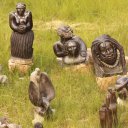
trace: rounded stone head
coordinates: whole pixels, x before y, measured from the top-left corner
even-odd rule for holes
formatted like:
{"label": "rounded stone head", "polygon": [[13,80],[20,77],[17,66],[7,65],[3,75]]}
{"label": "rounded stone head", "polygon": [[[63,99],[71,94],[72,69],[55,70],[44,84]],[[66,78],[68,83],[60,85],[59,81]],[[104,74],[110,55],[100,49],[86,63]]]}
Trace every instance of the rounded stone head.
{"label": "rounded stone head", "polygon": [[16,8],[17,12],[19,16],[23,16],[26,9],[26,5],[23,3],[17,3]]}
{"label": "rounded stone head", "polygon": [[66,25],[68,26],[60,26],[57,30],[57,34],[62,38],[71,38],[73,35],[73,31],[70,26]]}
{"label": "rounded stone head", "polygon": [[128,77],[119,77],[121,78],[117,79],[115,87],[117,91],[119,91],[123,89],[125,87],[128,91]]}
{"label": "rounded stone head", "polygon": [[79,44],[77,42],[73,41],[69,40],[71,41],[66,42],[67,49],[69,56],[75,57],[78,56],[79,52],[79,48],[80,48]]}
{"label": "rounded stone head", "polygon": [[34,126],[34,128],[43,128],[43,125],[39,122],[37,122]]}
{"label": "rounded stone head", "polygon": [[105,58],[104,59],[110,60],[113,59],[114,55],[114,48],[111,42],[102,42],[99,46],[101,55]]}

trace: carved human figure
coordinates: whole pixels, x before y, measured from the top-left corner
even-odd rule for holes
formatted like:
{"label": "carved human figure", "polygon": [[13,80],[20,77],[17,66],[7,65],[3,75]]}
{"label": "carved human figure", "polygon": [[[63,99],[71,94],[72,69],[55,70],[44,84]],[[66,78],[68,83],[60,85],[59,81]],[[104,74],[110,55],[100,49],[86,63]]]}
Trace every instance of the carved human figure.
{"label": "carved human figure", "polygon": [[34,72],[33,71],[30,77],[29,93],[29,98],[31,102],[36,108],[36,113],[37,113],[42,116],[52,113],[52,108],[51,110],[50,104],[51,100],[53,100],[55,96],[55,91],[51,81],[47,75],[46,73],[42,72],[41,72],[39,68],[36,68]]}
{"label": "carved human figure", "polygon": [[84,63],[87,59],[86,60],[87,56],[87,49],[86,45],[82,39],[80,37],[73,35],[73,30],[69,27],[71,26],[62,26],[57,29],[57,32],[60,37],[60,41],[56,42],[53,47],[54,52],[57,57],[61,59],[62,59],[63,63],[66,64],[75,64]]}
{"label": "carved human figure", "polygon": [[115,88],[116,88],[118,94],[118,98],[117,101],[119,105],[127,106],[128,102],[128,77],[123,76],[119,78],[118,78],[116,82]]}
{"label": "carved human figure", "polygon": [[105,77],[114,75],[119,74],[126,74],[127,70],[126,72],[126,65],[124,52],[123,48],[116,40],[112,38],[108,35],[103,35],[99,37],[94,40],[91,47],[92,55],[94,62],[95,72],[97,77]]}
{"label": "carved human figure", "polygon": [[26,11],[26,5],[23,3],[18,3],[16,6],[16,11],[12,12],[10,12],[9,17],[9,23],[10,27],[13,31],[11,37],[11,56],[13,57],[25,59],[29,59],[32,58],[33,53],[33,49],[32,47],[34,38],[34,34],[32,30],[31,30],[33,26],[32,15],[33,14],[29,11]]}

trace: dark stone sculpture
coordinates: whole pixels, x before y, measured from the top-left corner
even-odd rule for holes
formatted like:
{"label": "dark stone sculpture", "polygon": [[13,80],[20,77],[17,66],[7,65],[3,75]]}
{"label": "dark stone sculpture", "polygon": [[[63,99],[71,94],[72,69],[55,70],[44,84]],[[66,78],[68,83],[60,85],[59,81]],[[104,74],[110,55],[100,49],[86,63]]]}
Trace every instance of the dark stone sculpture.
{"label": "dark stone sculpture", "polygon": [[127,100],[128,96],[128,77],[123,76],[121,77],[118,79],[117,79],[115,87],[117,91],[118,95],[118,99],[117,100],[118,104],[126,106],[126,102],[125,101]]}
{"label": "dark stone sculpture", "polygon": [[34,128],[43,128],[43,125],[41,123],[37,122],[34,126]]}
{"label": "dark stone sculpture", "polygon": [[107,95],[105,100],[105,104],[100,108],[99,112],[100,120],[101,128],[112,128],[112,126],[117,127],[118,123],[117,112],[117,103],[116,92],[114,88],[109,87],[108,90]]}
{"label": "dark stone sculpture", "polygon": [[9,123],[9,120],[5,117],[1,117],[0,120],[0,128],[23,128],[21,127],[23,126],[19,125],[13,123]]}
{"label": "dark stone sculpture", "polygon": [[43,117],[46,114],[48,117],[50,113],[51,115],[52,113],[53,112],[50,106],[51,99],[52,100],[53,100],[55,96],[55,91],[51,81],[47,75],[46,73],[42,72],[41,72],[39,68],[36,68],[34,72],[31,74],[30,78],[29,93],[29,98],[31,102],[37,109],[36,108],[36,113],[37,113]]}
{"label": "dark stone sculpture", "polygon": [[75,64],[84,63],[86,61],[87,53],[87,48],[85,44],[81,38],[77,36],[73,35],[73,30],[68,26],[62,26],[57,29],[58,36],[59,35],[60,37],[60,41],[56,42],[53,47],[54,52],[55,54],[58,58],[62,58],[63,63],[66,64]]}
{"label": "dark stone sculpture", "polygon": [[16,68],[22,73],[26,73],[29,68],[30,68],[33,63],[32,56],[33,58],[33,50],[32,45],[33,47],[34,34],[32,30],[33,24],[32,17],[32,13],[30,11],[26,11],[26,5],[23,3],[18,3],[16,6],[16,11],[12,12],[10,12],[9,17],[9,23],[10,27],[13,31],[11,37],[11,57],[9,61],[9,70],[11,71]]}
{"label": "dark stone sculpture", "polygon": [[17,57],[19,58],[28,59],[32,58],[33,53],[33,49],[32,47],[34,38],[34,34],[32,30],[31,30],[33,26],[32,15],[33,14],[29,11],[26,11],[26,5],[23,3],[18,3],[16,6],[16,12],[11,12],[9,15],[9,23],[10,27],[13,31],[11,37],[11,53],[12,57]]}
{"label": "dark stone sculpture", "polygon": [[123,48],[116,40],[112,38],[108,35],[103,35],[99,37],[94,40],[91,47],[92,55],[94,61],[94,65],[97,78],[98,77],[105,77],[114,75],[119,74],[126,74],[126,65],[124,52]]}

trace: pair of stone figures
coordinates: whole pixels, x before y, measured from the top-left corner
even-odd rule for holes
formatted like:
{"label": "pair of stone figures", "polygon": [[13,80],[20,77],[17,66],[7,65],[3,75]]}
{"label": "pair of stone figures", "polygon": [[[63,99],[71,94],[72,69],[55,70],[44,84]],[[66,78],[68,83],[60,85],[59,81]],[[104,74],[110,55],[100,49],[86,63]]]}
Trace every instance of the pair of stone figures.
{"label": "pair of stone figures", "polygon": [[[33,47],[34,34],[32,30],[33,24],[32,18],[32,14],[30,11],[26,11],[26,5],[22,3],[18,3],[16,6],[16,11],[10,13],[9,18],[9,23],[10,27],[13,31],[11,37],[11,57],[9,61],[9,68],[14,70],[15,66],[19,68],[21,72],[25,70],[32,65],[33,50],[32,45]],[[126,72],[126,65],[124,51],[122,46],[114,39],[107,35],[102,35],[94,40],[91,47],[92,56],[94,64],[96,75],[96,76],[101,77],[111,76],[117,74],[125,74]],[[88,56],[87,47],[83,40],[80,37],[73,35],[73,30],[68,26],[62,26],[57,29],[57,32],[60,37],[60,41],[56,42],[53,47],[54,52],[56,56],[60,59],[61,59],[64,64],[72,64],[70,65],[84,63],[88,62]]]}

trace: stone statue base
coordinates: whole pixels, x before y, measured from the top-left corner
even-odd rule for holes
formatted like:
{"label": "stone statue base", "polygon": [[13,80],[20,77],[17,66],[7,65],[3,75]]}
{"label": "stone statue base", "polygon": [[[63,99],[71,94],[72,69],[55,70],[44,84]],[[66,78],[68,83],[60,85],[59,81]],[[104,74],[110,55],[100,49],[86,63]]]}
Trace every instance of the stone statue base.
{"label": "stone statue base", "polygon": [[31,67],[33,64],[33,59],[23,59],[19,58],[11,57],[8,62],[9,71],[14,71],[16,69],[21,73],[27,73],[27,72]]}
{"label": "stone statue base", "polygon": [[116,82],[117,78],[117,76],[112,76],[110,77],[106,77],[100,78],[102,77],[96,77],[96,81],[100,89],[104,91],[108,91],[107,90],[109,86],[114,86]]}

